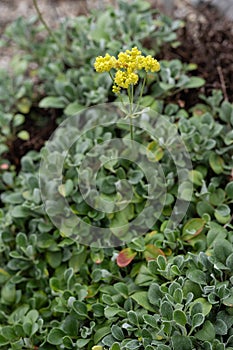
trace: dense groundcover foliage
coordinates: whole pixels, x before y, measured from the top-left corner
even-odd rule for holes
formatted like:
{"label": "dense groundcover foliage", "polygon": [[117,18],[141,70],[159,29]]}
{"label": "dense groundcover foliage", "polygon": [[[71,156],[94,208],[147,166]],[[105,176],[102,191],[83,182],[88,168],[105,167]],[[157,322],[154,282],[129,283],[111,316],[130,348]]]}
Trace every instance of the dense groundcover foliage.
{"label": "dense groundcover foliage", "polygon": [[[178,46],[175,31],[184,24],[152,11],[147,2],[137,0],[130,5],[120,0],[117,9],[109,8],[103,13],[96,12],[89,16],[64,21],[51,38],[34,18],[28,21],[21,18],[8,27],[1,45],[14,41],[22,51],[13,60],[11,73],[1,72],[0,101],[0,151],[2,156],[0,175],[1,203],[0,214],[0,348],[5,349],[49,349],[128,350],[132,349],[185,350],[233,350],[233,227],[231,221],[233,197],[233,130],[233,105],[223,99],[221,91],[213,91],[211,96],[200,95],[199,103],[187,109],[175,98],[178,91],[201,88],[205,81],[190,74],[195,68],[194,62],[184,64],[177,60],[160,60],[161,71],[151,77],[140,103],[145,107],[150,107],[173,125],[185,144],[192,162],[192,169],[187,169],[186,180],[178,189],[176,167],[156,139],[146,137],[141,130],[135,131],[135,140],[142,143],[154,156],[150,160],[155,169],[158,162],[163,168],[167,192],[163,210],[156,223],[145,222],[149,231],[142,236],[131,238],[129,231],[124,233],[121,246],[115,247],[86,246],[59,231],[52,223],[43,206],[39,183],[40,153],[32,149],[22,157],[16,171],[15,165],[10,163],[12,146],[16,141],[29,142],[33,137],[28,128],[28,120],[35,128],[46,128],[52,116],[57,124],[73,116],[84,107],[116,100],[111,90],[112,81],[106,76],[97,74],[93,67],[95,57],[107,53],[115,55],[121,50],[136,46],[146,54],[158,56],[162,45]],[[108,161],[99,172],[97,180],[99,189],[111,208],[121,195],[116,185],[120,179],[127,179],[132,186],[134,195],[130,206],[111,215],[93,210],[84,200],[77,189],[77,169],[80,160],[92,146],[115,137],[128,138],[129,130],[119,123],[118,128],[101,126],[87,133],[76,147],[72,147],[64,165],[63,182],[59,189],[61,196],[66,198],[72,210],[86,222],[97,226],[106,225],[112,220],[115,226],[125,225],[138,215],[147,197],[148,185],[140,168],[125,160]],[[172,229],[167,226],[177,195],[184,202],[191,200],[187,211],[178,226]]]}

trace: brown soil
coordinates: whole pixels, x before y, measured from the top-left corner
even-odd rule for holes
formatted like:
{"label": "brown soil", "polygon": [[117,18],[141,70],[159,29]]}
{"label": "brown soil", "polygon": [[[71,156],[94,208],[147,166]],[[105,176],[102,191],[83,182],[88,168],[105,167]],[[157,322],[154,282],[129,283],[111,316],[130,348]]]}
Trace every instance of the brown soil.
{"label": "brown soil", "polygon": [[[191,7],[189,11],[185,14],[184,18],[186,25],[179,33],[179,40],[181,44],[178,48],[174,49],[165,46],[161,56],[167,59],[177,58],[185,62],[197,63],[198,67],[195,75],[202,77],[206,80],[206,84],[202,91],[205,94],[209,95],[213,89],[218,89],[222,90],[225,99],[233,103],[233,87],[232,83],[233,79],[233,30],[232,21],[228,20],[214,7],[209,4],[202,3],[197,8]],[[196,91],[190,91],[190,98],[198,98]]]}

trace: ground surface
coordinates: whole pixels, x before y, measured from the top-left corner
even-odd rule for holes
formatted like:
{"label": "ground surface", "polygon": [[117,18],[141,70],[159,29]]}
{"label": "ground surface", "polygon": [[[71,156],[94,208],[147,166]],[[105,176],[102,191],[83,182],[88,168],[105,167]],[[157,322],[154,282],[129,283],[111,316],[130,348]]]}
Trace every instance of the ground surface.
{"label": "ground surface", "polygon": [[[197,63],[198,67],[195,75],[201,76],[206,80],[206,84],[201,93],[208,94],[214,89],[222,89],[225,99],[233,102],[233,65],[232,61],[233,49],[233,30],[232,22],[228,17],[224,16],[220,10],[204,1],[197,6],[193,6],[191,2],[198,2],[195,0],[166,0],[150,0],[153,7],[160,7],[170,15],[184,19],[187,25],[178,33],[181,44],[178,48],[172,49],[168,47],[163,49],[160,59],[168,59],[177,58],[185,62]],[[104,9],[107,3],[112,2],[114,5],[114,0],[101,0],[97,1],[79,0],[45,0],[38,2],[45,19],[51,27],[55,27],[63,18],[68,16],[72,17],[82,13],[87,13],[94,7],[100,8]],[[32,0],[0,0],[0,33],[2,33],[6,25],[15,19],[20,16],[32,16],[36,14]],[[50,135],[44,135],[36,130],[33,136],[32,124],[28,126],[31,137],[30,142],[12,145],[11,161],[15,163],[19,161],[20,157],[30,149],[39,149]],[[186,108],[198,102],[198,95],[200,91],[194,90],[188,90],[175,98],[182,100]],[[0,66],[7,69],[11,57],[15,51],[14,46],[0,51]],[[233,0],[227,0],[228,4]],[[47,131],[51,133],[52,129]]]}
{"label": "ground surface", "polygon": [[[233,78],[233,62],[232,58],[233,52],[233,31],[232,20],[225,16],[215,7],[205,2],[196,7],[187,4],[187,1],[185,7],[179,6],[176,12],[177,16],[185,19],[186,25],[179,33],[180,46],[174,50],[164,50],[164,56],[167,58],[178,58],[185,62],[192,62],[197,64],[198,68],[196,74],[203,77],[207,82],[203,92],[208,94],[213,89],[222,89],[225,99],[233,101],[233,88],[232,84]],[[184,2],[181,0],[180,4]]]}
{"label": "ground surface", "polygon": [[[160,6],[165,11],[174,17],[184,18],[187,24],[185,29],[180,32],[180,39],[182,43],[180,47],[172,52],[165,50],[163,53],[166,58],[173,58],[177,57],[187,62],[194,62],[198,64],[198,73],[207,80],[207,89],[216,88],[222,88],[226,97],[232,100],[233,92],[232,84],[233,78],[233,65],[232,61],[233,47],[233,27],[229,17],[223,16],[222,11],[233,17],[233,0],[222,0],[217,2],[221,10],[209,5],[207,0],[202,0],[201,4],[197,5],[200,0],[150,0],[154,8]],[[50,26],[56,26],[63,18],[68,16],[73,17],[83,13],[87,13],[95,7],[104,9],[105,5],[109,3],[115,4],[114,0],[46,0],[42,1],[38,1],[41,11]],[[32,0],[0,0],[0,33],[2,33],[6,25],[20,16],[32,16],[36,14]],[[8,48],[0,49],[0,67],[7,68],[14,49]],[[212,0],[212,3],[216,3],[216,0]]]}

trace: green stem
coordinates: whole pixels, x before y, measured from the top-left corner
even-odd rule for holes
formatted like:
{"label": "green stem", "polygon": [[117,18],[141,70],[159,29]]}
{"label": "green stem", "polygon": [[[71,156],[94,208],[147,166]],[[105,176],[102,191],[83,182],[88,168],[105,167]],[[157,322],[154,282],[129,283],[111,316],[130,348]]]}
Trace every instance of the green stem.
{"label": "green stem", "polygon": [[135,108],[135,113],[137,112],[139,107],[140,107],[140,102],[142,97],[146,82],[147,78],[147,73],[145,77],[144,77],[140,91],[140,92],[137,104]]}
{"label": "green stem", "polygon": [[110,70],[109,72],[109,76],[110,75],[112,81],[114,82],[114,79],[112,74]]}
{"label": "green stem", "polygon": [[132,141],[134,139],[133,132],[133,128],[132,119],[130,116],[130,137]]}
{"label": "green stem", "polygon": [[40,10],[38,5],[37,0],[33,0],[33,4],[39,18],[39,19],[46,29],[49,34],[54,40],[62,50],[63,52],[63,49],[60,44],[60,42],[59,42],[54,34],[44,19],[42,14]]}
{"label": "green stem", "polygon": [[147,74],[146,74],[143,80],[142,86],[140,92],[139,98],[138,100],[138,104],[139,106],[142,97],[146,82],[147,78]]}
{"label": "green stem", "polygon": [[133,102],[134,88],[132,83],[131,85],[128,89],[128,93],[130,105],[130,111],[129,115],[130,119],[130,135],[132,141],[134,139],[134,135],[132,119],[133,111]]}

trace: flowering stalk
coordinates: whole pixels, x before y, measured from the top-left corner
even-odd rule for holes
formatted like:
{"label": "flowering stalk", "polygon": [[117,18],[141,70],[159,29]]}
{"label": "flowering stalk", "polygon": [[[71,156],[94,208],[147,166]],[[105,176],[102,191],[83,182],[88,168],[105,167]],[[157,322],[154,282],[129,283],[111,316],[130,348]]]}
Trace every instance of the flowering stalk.
{"label": "flowering stalk", "polygon": [[[136,46],[130,50],[126,50],[125,52],[120,52],[117,60],[114,56],[110,56],[108,53],[104,56],[106,57],[98,56],[95,61],[94,66],[97,72],[108,72],[113,82],[112,91],[120,97],[121,91],[122,89],[126,89],[128,95],[130,107],[130,113],[127,115],[130,119],[130,131],[131,139],[133,139],[133,129],[132,118],[137,116],[136,111],[133,111],[134,93],[134,85],[138,84],[139,80],[139,76],[138,72],[145,70],[146,74],[143,80],[138,102],[138,105],[142,97],[146,82],[147,76],[147,72],[157,72],[160,70],[160,66],[159,62],[150,55],[146,56],[141,55],[141,50],[140,52]],[[111,74],[114,69],[115,71],[115,75]]]}

